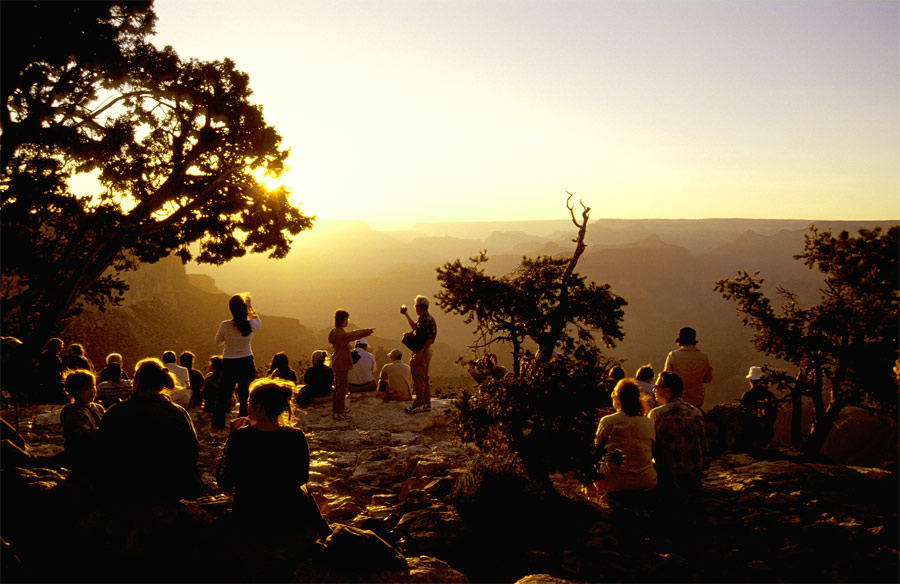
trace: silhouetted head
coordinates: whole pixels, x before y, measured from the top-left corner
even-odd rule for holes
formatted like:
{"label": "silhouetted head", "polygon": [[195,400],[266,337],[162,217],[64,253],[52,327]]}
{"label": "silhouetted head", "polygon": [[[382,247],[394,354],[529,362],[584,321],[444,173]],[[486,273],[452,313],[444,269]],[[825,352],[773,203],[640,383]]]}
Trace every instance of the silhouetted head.
{"label": "silhouetted head", "polygon": [[46,345],[46,349],[49,351],[52,351],[58,354],[62,351],[64,344],[61,338],[54,338],[49,339]]}
{"label": "silhouetted head", "polygon": [[397,361],[402,359],[402,352],[398,349],[393,349],[388,355],[391,360],[393,361]]}
{"label": "silhouetted head", "polygon": [[654,371],[651,365],[647,364],[647,365],[642,366],[636,371],[635,379],[641,381],[652,382],[654,375]]}
{"label": "silhouetted head", "polygon": [[620,366],[615,366],[610,369],[608,374],[608,378],[612,380],[617,382],[625,377],[625,373],[624,369]]}
{"label": "silhouetted head", "polygon": [[179,363],[180,365],[189,369],[193,368],[193,365],[195,360],[195,356],[192,352],[188,351],[183,351],[179,356]]}
{"label": "silhouetted head", "polygon": [[211,357],[209,362],[211,371],[214,375],[218,375],[222,372],[223,364],[223,357],[220,355],[216,355]]}
{"label": "silhouetted head", "polygon": [[122,378],[122,369],[120,363],[111,363],[107,365],[105,371],[105,375],[112,381],[120,381]]}
{"label": "silhouetted head", "polygon": [[281,418],[286,412],[289,420],[291,411],[290,403],[293,395],[294,384],[286,380],[268,378],[258,378],[250,385],[249,402],[250,407],[256,409],[258,419],[263,415],[271,421],[278,423]]}
{"label": "silhouetted head", "polygon": [[140,361],[136,364],[134,376],[134,394],[147,394],[158,393],[166,389],[173,389],[175,386],[175,381],[173,375],[164,365],[161,361],[155,358],[147,358]]}
{"label": "silhouetted head", "polygon": [[689,346],[697,344],[698,341],[696,337],[696,333],[695,329],[688,327],[684,327],[680,329],[678,338],[675,341],[678,345],[683,346]]}
{"label": "silhouetted head", "polygon": [[337,309],[334,315],[334,327],[341,328],[345,326],[349,323],[349,312],[343,309]]}
{"label": "silhouetted head", "polygon": [[327,356],[327,352],[323,350],[317,350],[312,353],[311,359],[312,365],[324,364]]}
{"label": "silhouetted head", "polygon": [[287,369],[289,368],[289,360],[287,356],[284,352],[277,352],[273,357],[270,366],[270,370]]}
{"label": "silhouetted head", "polygon": [[671,397],[681,398],[683,393],[683,381],[676,373],[664,371],[659,374],[654,389],[654,394],[658,402],[663,403],[667,403]]}
{"label": "silhouetted head", "polygon": [[624,412],[629,416],[639,416],[643,414],[644,405],[641,399],[641,393],[640,389],[633,379],[620,379],[612,392],[612,400],[615,408]]}
{"label": "silhouetted head", "polygon": [[84,356],[84,350],[83,346],[79,343],[72,343],[69,347],[69,354],[71,355]]}
{"label": "silhouetted head", "polygon": [[172,351],[165,351],[162,356],[162,360],[164,364],[172,363],[176,363],[176,354]]}
{"label": "silhouetted head", "polygon": [[118,364],[121,366],[123,363],[123,359],[121,355],[117,353],[111,353],[107,355],[106,360],[107,365],[114,364]]}
{"label": "silhouetted head", "polygon": [[87,370],[83,369],[77,369],[66,372],[64,379],[64,388],[67,394],[79,402],[86,403],[92,402],[96,395],[96,380],[94,374]]}

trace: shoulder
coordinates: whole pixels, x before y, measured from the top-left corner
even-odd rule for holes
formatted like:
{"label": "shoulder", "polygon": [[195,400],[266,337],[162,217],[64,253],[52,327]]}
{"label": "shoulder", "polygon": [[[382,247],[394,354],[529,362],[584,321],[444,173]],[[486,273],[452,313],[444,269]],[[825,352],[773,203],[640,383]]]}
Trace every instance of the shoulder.
{"label": "shoulder", "polygon": [[261,326],[261,321],[259,317],[258,316],[251,319],[249,321],[249,325],[250,323],[251,330],[256,330],[260,328]]}

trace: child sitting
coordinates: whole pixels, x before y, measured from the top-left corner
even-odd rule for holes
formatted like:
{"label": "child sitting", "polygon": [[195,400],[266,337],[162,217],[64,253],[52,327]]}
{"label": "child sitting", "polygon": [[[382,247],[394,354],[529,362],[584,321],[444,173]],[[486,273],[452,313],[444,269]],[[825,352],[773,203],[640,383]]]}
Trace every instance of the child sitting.
{"label": "child sitting", "polygon": [[60,420],[63,427],[64,447],[65,457],[74,472],[84,472],[94,448],[97,430],[105,411],[104,407],[93,401],[96,396],[95,379],[94,374],[85,369],[76,369],[66,373],[64,380],[64,389],[73,401],[64,407],[60,414]]}

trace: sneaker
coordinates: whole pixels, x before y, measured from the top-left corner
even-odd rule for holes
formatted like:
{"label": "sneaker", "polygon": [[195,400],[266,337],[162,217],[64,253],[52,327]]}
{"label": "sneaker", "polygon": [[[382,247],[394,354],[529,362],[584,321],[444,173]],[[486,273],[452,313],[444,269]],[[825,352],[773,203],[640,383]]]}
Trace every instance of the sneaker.
{"label": "sneaker", "polygon": [[333,419],[337,421],[341,421],[350,422],[350,420],[346,413],[342,414],[341,413],[333,412],[332,415]]}
{"label": "sneaker", "polygon": [[404,409],[405,413],[412,414],[421,413],[430,411],[430,405],[414,405]]}

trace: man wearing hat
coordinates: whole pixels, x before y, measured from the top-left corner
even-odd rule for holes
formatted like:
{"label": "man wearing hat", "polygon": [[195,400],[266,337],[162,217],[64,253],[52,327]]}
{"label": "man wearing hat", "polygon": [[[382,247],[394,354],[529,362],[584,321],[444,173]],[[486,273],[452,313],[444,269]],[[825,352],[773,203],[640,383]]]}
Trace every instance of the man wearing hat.
{"label": "man wearing hat", "polygon": [[702,408],[705,396],[704,383],[712,382],[712,368],[707,354],[696,347],[697,342],[696,331],[688,326],[680,329],[678,337],[675,341],[679,348],[670,352],[666,359],[664,371],[676,373],[681,379],[683,383],[683,401],[693,405],[698,408]]}
{"label": "man wearing hat", "polygon": [[351,357],[353,363],[348,375],[348,386],[351,393],[366,391],[374,391],[377,387],[375,380],[375,372],[376,368],[375,357],[367,351],[368,346],[365,337],[357,340],[355,348]]}
{"label": "man wearing hat", "polygon": [[388,399],[399,401],[408,401],[412,399],[412,394],[411,389],[413,384],[410,366],[402,362],[402,352],[398,349],[394,349],[389,353],[390,363],[383,366],[380,375],[380,379],[379,390],[385,392]]}
{"label": "man wearing hat", "polygon": [[747,433],[748,446],[755,447],[761,447],[767,444],[772,440],[774,433],[774,426],[778,413],[778,403],[776,398],[763,381],[763,371],[761,367],[753,366],[746,377],[750,385],[750,389],[745,392],[739,400],[746,412],[745,428]]}

